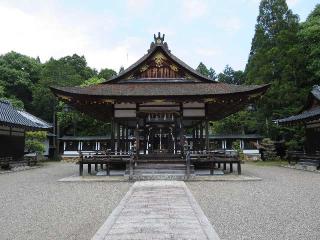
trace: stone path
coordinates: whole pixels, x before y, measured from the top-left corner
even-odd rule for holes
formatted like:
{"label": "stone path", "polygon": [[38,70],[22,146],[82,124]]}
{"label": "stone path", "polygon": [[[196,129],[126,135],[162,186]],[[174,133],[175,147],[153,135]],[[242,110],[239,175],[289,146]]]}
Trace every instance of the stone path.
{"label": "stone path", "polygon": [[214,229],[204,214],[184,182],[180,181],[144,181],[142,182],[136,182],[130,189],[117,207],[108,218],[92,239],[92,240],[141,239],[195,239],[199,240],[206,239],[218,240],[219,238]]}

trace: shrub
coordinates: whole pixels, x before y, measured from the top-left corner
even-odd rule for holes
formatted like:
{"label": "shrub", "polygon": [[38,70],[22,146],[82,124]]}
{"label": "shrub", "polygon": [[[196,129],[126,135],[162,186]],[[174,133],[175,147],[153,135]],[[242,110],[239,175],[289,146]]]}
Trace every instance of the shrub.
{"label": "shrub", "polygon": [[26,132],[26,139],[25,146],[28,151],[34,153],[41,154],[45,151],[45,147],[43,143],[46,139],[47,135],[46,136],[46,132],[42,131],[28,131],[30,132]]}

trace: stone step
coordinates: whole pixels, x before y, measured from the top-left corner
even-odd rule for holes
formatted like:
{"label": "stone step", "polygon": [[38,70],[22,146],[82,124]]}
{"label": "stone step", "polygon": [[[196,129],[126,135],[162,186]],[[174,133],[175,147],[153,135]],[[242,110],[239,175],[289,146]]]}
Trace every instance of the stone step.
{"label": "stone step", "polygon": [[[184,174],[142,174],[140,175],[134,175],[132,176],[132,180],[137,181],[157,180],[170,180],[181,181],[188,180],[187,176]],[[194,178],[195,175],[193,174],[191,174],[189,180],[193,178]]]}
{"label": "stone step", "polygon": [[185,168],[184,170],[180,170],[164,169],[134,169],[134,171],[133,171],[135,175],[148,174],[185,174],[186,172]]}
{"label": "stone step", "polygon": [[186,162],[186,160],[184,159],[139,159],[135,161],[139,164],[140,163],[167,163],[178,164],[182,164]]}
{"label": "stone step", "polygon": [[318,167],[320,164],[317,162],[311,162],[307,161],[309,162],[301,161],[303,162],[298,162],[299,165],[312,166]]}
{"label": "stone step", "polygon": [[302,163],[314,163],[320,165],[320,160],[310,159],[301,159],[297,162]]}
{"label": "stone step", "polygon": [[184,164],[179,164],[161,163],[139,163],[134,167],[137,169],[185,169],[186,167],[186,165]]}

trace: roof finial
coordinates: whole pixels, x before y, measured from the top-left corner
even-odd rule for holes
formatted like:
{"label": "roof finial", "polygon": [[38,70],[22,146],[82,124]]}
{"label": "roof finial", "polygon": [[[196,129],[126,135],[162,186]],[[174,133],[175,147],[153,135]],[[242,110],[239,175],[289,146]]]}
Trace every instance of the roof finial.
{"label": "roof finial", "polygon": [[158,32],[158,35],[154,34],[154,42],[151,42],[150,47],[151,48],[147,51],[149,52],[157,46],[161,46],[162,47],[168,51],[170,52],[169,47],[168,49],[168,45],[165,41],[164,43],[165,34],[162,34],[162,37],[160,32]]}
{"label": "roof finial", "polygon": [[162,38],[160,32],[158,32],[158,36],[157,37],[155,33],[154,36],[154,40],[155,44],[163,44],[164,40],[165,34],[162,34]]}

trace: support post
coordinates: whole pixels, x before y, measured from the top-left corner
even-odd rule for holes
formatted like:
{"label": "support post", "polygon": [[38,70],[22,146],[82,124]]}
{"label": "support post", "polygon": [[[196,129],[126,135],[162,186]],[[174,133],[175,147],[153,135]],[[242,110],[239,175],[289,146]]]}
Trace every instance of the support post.
{"label": "support post", "polygon": [[196,141],[196,136],[195,138],[196,134],[195,128],[193,128],[192,131],[192,139],[193,143],[192,146],[192,150],[195,151]]}
{"label": "support post", "polygon": [[238,175],[241,175],[241,164],[240,160],[237,164],[237,167]]}
{"label": "support post", "polygon": [[202,152],[204,148],[203,144],[204,146],[203,135],[203,122],[201,119],[200,126],[200,142],[201,146],[200,149]]}
{"label": "support post", "polygon": [[88,167],[88,174],[91,174],[91,164],[89,162]]}
{"label": "support post", "polygon": [[115,126],[114,122],[114,118],[112,116],[111,123],[111,152],[115,152],[115,132],[114,130]]}
{"label": "support post", "polygon": [[187,151],[186,156],[186,170],[187,180],[189,180],[190,176],[190,160],[191,162],[190,155],[190,151]]}
{"label": "support post", "polygon": [[207,151],[211,150],[209,148],[209,122],[207,118],[205,121],[205,138],[206,136],[205,141],[206,151]]}
{"label": "support post", "polygon": [[83,176],[83,164],[81,160],[79,163],[79,175],[82,176]]}
{"label": "support post", "polygon": [[125,152],[125,127],[123,124],[122,126],[121,141],[121,151],[124,152]]}
{"label": "support post", "polygon": [[125,151],[128,152],[129,152],[129,148],[128,135],[128,127],[126,127],[125,130]]}
{"label": "support post", "polygon": [[117,152],[120,152],[120,125],[121,124],[117,123]]}

